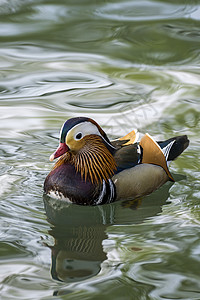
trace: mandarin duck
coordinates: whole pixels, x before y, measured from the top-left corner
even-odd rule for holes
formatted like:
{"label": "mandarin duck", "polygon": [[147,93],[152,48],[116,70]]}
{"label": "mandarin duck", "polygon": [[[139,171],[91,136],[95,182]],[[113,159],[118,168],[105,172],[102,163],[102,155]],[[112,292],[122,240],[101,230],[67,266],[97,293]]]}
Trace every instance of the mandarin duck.
{"label": "mandarin duck", "polygon": [[63,124],[60,133],[60,141],[59,146],[55,152],[50,156],[50,161],[59,158],[51,171],[46,178],[44,184],[44,192],[49,196],[67,201],[73,203],[84,205],[98,205],[112,202],[122,199],[131,199],[143,196],[149,194],[157,189],[169,180],[175,181],[168,168],[170,162],[179,156],[189,146],[189,141],[186,135],[174,137],[164,141],[156,142],[147,132],[138,143],[138,130],[133,130],[125,136],[111,142],[103,130],[92,118],[82,117],[76,117],[68,120]]}

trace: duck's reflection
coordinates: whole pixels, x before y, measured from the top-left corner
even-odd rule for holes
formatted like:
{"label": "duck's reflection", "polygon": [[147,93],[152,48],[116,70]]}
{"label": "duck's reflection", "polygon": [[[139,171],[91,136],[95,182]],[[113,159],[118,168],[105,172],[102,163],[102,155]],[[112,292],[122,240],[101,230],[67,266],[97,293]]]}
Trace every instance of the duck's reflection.
{"label": "duck's reflection", "polygon": [[97,274],[100,270],[100,266],[102,261],[106,260],[106,255],[103,251],[102,246],[102,242],[106,237],[105,230],[101,227],[99,228],[84,226],[73,227],[75,228],[69,227],[68,230],[64,230],[58,226],[53,228],[49,233],[55,238],[55,244],[52,248],[52,265],[51,270],[52,278],[55,279],[68,282],[71,281],[79,281],[88,278]]}
{"label": "duck's reflection", "polygon": [[167,184],[143,200],[139,199],[113,203],[108,205],[90,207],[88,206],[81,206],[70,204],[44,196],[44,201],[46,213],[49,221],[53,226],[50,232],[54,239],[54,245],[51,249],[52,253],[52,263],[51,270],[52,278],[58,280],[68,282],[75,282],[95,276],[101,271],[101,263],[107,259],[106,253],[103,250],[102,241],[107,239],[106,228],[112,224],[123,225],[143,222],[146,218],[154,216],[160,212],[162,206],[166,201],[169,195],[169,189],[172,184]]}

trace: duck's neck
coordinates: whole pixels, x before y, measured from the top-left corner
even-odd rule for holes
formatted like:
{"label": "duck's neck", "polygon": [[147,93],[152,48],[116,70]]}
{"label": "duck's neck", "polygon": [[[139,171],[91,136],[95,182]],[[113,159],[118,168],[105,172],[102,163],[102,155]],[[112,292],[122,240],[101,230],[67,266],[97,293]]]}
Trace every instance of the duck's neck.
{"label": "duck's neck", "polygon": [[80,151],[76,153],[68,152],[66,153],[58,160],[53,168],[54,169],[65,163],[69,163],[75,166],[76,171],[80,173],[83,180],[86,181],[89,179],[92,183],[102,183],[104,178],[106,182],[113,176],[116,169],[116,162],[112,154],[108,149],[104,143],[95,141],[94,144],[91,139]]}
{"label": "duck's neck", "polygon": [[86,144],[86,146],[80,151],[76,154],[72,156],[73,164],[74,164],[77,171],[81,173],[81,177],[85,180],[90,179],[92,183],[102,183],[103,179],[107,182],[114,174],[115,169],[116,171],[116,163],[114,158],[110,151],[109,151],[104,143],[91,143],[90,145]]}

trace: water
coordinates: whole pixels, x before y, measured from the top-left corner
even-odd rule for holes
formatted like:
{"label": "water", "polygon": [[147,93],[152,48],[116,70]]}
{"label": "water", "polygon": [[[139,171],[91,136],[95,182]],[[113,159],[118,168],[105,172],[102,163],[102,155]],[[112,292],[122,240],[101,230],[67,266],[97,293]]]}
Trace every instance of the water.
{"label": "water", "polygon": [[[200,218],[199,193],[200,173],[199,153],[200,107],[199,103],[200,87],[200,37],[199,33],[200,11],[199,1],[110,1],[88,1],[0,0],[0,125],[0,216],[1,299],[188,299],[200,299],[199,269],[200,257]],[[43,198],[43,182],[51,167],[48,157],[57,148],[60,125],[68,118],[81,115],[91,117],[97,121],[112,138],[123,135],[136,126],[142,133],[148,132],[156,138],[161,139],[187,133],[191,142],[188,149],[171,166],[172,174],[178,174],[176,184],[168,183],[153,194],[137,201],[118,203],[97,207],[65,206],[61,203]]]}

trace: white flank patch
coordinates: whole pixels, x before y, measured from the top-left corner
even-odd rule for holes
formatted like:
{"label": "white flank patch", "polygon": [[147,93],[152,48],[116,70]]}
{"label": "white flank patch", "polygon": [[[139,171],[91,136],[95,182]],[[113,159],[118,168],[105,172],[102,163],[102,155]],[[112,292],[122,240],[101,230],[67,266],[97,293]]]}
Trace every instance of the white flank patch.
{"label": "white flank patch", "polygon": [[69,198],[64,197],[64,195],[57,191],[52,191],[54,190],[50,191],[47,195],[52,198],[62,200],[68,202],[66,203],[71,203],[73,202],[69,200]]}

